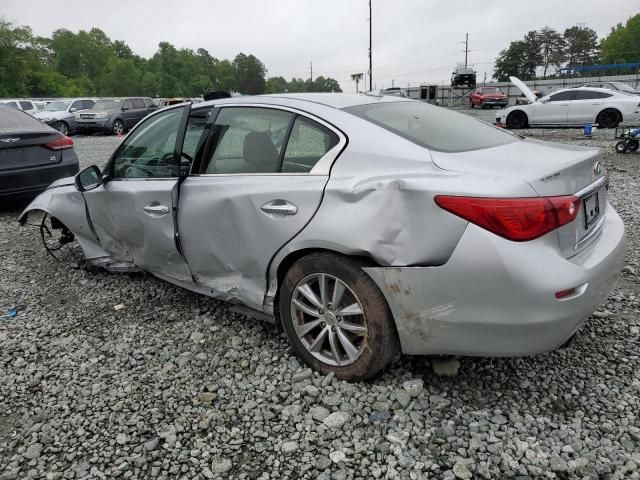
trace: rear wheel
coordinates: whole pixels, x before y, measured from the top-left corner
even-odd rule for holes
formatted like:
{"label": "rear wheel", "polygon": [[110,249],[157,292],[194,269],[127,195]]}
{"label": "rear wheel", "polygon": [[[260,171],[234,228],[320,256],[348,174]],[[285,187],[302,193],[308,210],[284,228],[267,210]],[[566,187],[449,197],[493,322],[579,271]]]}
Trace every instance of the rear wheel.
{"label": "rear wheel", "polygon": [[314,253],[300,259],[287,272],[282,285],[279,298],[279,309],[281,321],[295,352],[311,367],[325,374],[332,372],[341,380],[362,380],[374,376],[390,363],[399,351],[399,343],[393,319],[385,299],[378,287],[362,269],[360,264],[345,257],[324,253]]}
{"label": "rear wheel", "polygon": [[507,128],[512,129],[521,129],[527,127],[528,123],[528,119],[526,114],[523,111],[517,110],[512,112],[507,116],[506,123]]}
{"label": "rear wheel", "polygon": [[628,143],[627,147],[628,151],[632,152],[636,152],[638,149],[640,145],[640,142],[637,140],[630,140]]}
{"label": "rear wheel", "polygon": [[124,132],[124,125],[122,121],[118,119],[117,119],[113,122],[112,131],[115,135],[122,135]]}
{"label": "rear wheel", "polygon": [[605,128],[616,128],[622,120],[621,115],[619,111],[614,109],[604,109],[597,117],[596,122],[600,127]]}
{"label": "rear wheel", "polygon": [[61,133],[64,135],[68,135],[69,133],[69,128],[67,123],[63,121],[60,121],[55,124],[55,128]]}

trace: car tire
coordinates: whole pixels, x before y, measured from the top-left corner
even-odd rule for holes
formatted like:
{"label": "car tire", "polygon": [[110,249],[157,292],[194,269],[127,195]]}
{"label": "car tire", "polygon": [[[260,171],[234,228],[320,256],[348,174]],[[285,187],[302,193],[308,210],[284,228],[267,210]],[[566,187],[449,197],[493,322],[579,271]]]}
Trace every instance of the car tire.
{"label": "car tire", "polygon": [[473,102],[470,102],[470,108],[473,109],[475,108],[475,106]]}
{"label": "car tire", "polygon": [[608,108],[599,113],[596,119],[598,126],[602,128],[616,128],[622,120],[620,112],[617,110],[612,108]]}
{"label": "car tire", "polygon": [[637,140],[630,140],[628,143],[627,147],[628,151],[632,152],[636,152],[638,149],[640,145],[640,142]]}
{"label": "car tire", "polygon": [[55,125],[56,130],[57,130],[64,135],[67,136],[69,135],[69,127],[67,123],[63,121],[58,121]]}
{"label": "car tire", "polygon": [[124,132],[124,125],[121,119],[115,119],[112,125],[112,133],[115,135],[122,135]]}
{"label": "car tire", "polygon": [[[382,293],[375,283],[362,269],[363,263],[338,255],[318,252],[307,255],[294,263],[285,276],[280,290],[278,303],[281,322],[295,352],[305,363],[323,374],[334,373],[336,377],[343,380],[356,381],[373,377],[388,365],[400,352],[400,346],[392,314]],[[325,295],[322,299],[320,285],[323,281],[325,286]],[[343,291],[335,305],[332,305],[338,291]],[[347,306],[350,310],[348,315],[340,316],[340,312],[345,311]]]}
{"label": "car tire", "polygon": [[516,110],[509,113],[506,120],[506,125],[508,129],[522,129],[528,127],[528,118],[525,112],[520,110]]}

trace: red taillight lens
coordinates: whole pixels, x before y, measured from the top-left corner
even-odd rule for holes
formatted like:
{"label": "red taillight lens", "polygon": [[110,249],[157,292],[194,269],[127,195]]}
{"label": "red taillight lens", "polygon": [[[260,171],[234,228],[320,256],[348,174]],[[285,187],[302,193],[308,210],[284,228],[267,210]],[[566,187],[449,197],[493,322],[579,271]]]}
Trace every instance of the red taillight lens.
{"label": "red taillight lens", "polygon": [[73,140],[67,136],[63,136],[59,138],[44,145],[46,147],[53,150],[58,150],[65,149],[73,147]]}
{"label": "red taillight lens", "polygon": [[572,221],[576,218],[579,208],[579,200],[574,196],[543,197],[525,198],[495,198],[450,196],[439,195],[435,197],[435,202],[442,208],[500,236],[515,241],[527,241],[535,239]]}

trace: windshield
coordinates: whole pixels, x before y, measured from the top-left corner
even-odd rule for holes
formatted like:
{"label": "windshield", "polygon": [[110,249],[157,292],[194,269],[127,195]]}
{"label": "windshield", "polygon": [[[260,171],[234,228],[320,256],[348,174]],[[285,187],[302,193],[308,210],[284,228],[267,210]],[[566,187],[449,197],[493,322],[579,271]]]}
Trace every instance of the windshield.
{"label": "windshield", "polygon": [[56,102],[52,102],[46,105],[43,111],[65,111],[69,106],[71,102],[58,101]]}
{"label": "windshield", "polygon": [[635,89],[627,84],[619,82],[615,82],[611,84],[617,89],[617,90],[630,93],[635,93],[633,94],[640,93]]}
{"label": "windshield", "polygon": [[110,110],[117,109],[121,108],[121,101],[119,100],[100,100],[95,103],[95,104],[92,108],[92,109],[97,110]]}
{"label": "windshield", "polygon": [[483,94],[501,94],[503,93],[499,88],[495,87],[491,88],[483,88],[482,91]]}
{"label": "windshield", "polygon": [[361,105],[345,108],[344,110],[367,120],[417,144],[430,149],[446,152],[458,152],[488,148],[507,144],[518,141],[518,137],[472,117],[418,101],[408,101]]}

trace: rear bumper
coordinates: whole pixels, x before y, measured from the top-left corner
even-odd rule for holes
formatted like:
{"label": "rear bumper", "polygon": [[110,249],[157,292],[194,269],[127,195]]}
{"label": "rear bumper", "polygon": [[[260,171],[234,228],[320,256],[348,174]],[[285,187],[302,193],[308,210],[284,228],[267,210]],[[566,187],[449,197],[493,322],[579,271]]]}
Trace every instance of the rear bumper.
{"label": "rear bumper", "polygon": [[49,166],[28,168],[15,171],[0,172],[0,198],[15,198],[32,197],[45,190],[54,181],[62,178],[76,175],[79,170],[79,163],[77,157],[74,152],[71,157],[65,152],[62,162]]}
{"label": "rear bumper", "polygon": [[[536,354],[558,348],[575,333],[585,319],[606,300],[624,264],[624,225],[612,207],[608,206],[602,231],[592,245],[570,259],[563,258],[552,244],[557,238],[546,236],[528,243],[510,242],[470,224],[449,261],[445,265],[437,267],[382,267],[365,269],[385,295],[395,320],[403,351],[407,354],[444,354],[482,356],[516,356]],[[562,300],[555,299],[555,292],[577,287],[577,293]]]}

